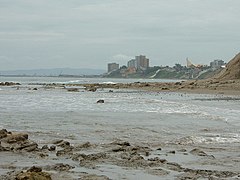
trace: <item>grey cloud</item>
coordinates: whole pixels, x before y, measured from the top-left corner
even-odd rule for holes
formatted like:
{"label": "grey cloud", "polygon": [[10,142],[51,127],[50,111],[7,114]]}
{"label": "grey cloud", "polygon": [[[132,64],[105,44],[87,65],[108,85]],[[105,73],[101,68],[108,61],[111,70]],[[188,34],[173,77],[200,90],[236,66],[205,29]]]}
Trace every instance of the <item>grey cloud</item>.
{"label": "grey cloud", "polygon": [[10,41],[21,40],[39,41],[47,41],[53,38],[64,38],[64,34],[63,33],[45,32],[30,32],[24,31],[26,32],[0,32],[0,40]]}
{"label": "grey cloud", "polygon": [[[11,56],[17,65],[26,66],[26,68],[34,68],[34,62],[43,67],[54,66],[58,67],[71,66],[82,66],[97,68],[105,68],[106,64],[110,59],[114,60],[113,56],[121,54],[128,56],[134,56],[138,54],[146,54],[150,59],[153,65],[170,64],[180,60],[184,61],[187,56],[193,56],[196,60],[200,60],[204,63],[208,63],[214,56],[226,60],[239,50],[240,13],[238,9],[240,1],[232,0],[161,0],[105,0],[101,1],[93,0],[71,0],[65,1],[61,0],[43,0],[39,1],[27,0],[0,0],[0,55],[8,57]],[[6,65],[0,67],[3,69],[10,69],[14,67]],[[27,56],[32,57],[32,60],[23,58]],[[62,58],[51,58],[58,56]],[[201,52],[196,49],[202,49]]]}

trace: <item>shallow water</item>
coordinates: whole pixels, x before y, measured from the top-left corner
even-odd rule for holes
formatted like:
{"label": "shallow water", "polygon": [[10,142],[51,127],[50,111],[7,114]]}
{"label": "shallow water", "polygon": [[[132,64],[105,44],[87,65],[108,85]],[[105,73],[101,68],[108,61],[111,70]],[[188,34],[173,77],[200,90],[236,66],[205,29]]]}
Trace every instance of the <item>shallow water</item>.
{"label": "shallow water", "polygon": [[[88,141],[92,143],[107,143],[117,139],[126,140],[135,144],[147,144],[152,146],[156,146],[160,144],[171,145],[183,144],[188,145],[211,147],[223,147],[227,149],[226,151],[233,151],[233,156],[236,156],[235,151],[240,145],[240,101],[236,100],[224,101],[214,100],[214,98],[226,97],[222,95],[209,95],[157,92],[148,92],[133,90],[112,90],[115,92],[109,92],[109,89],[101,89],[96,92],[88,92],[83,90],[79,92],[69,92],[64,89],[45,89],[38,85],[38,91],[28,90],[26,84],[18,90],[14,87],[1,87],[0,96],[0,128],[4,128],[10,131],[22,131],[30,133],[30,138],[41,144],[46,143],[54,139],[64,139],[69,141],[74,144]],[[120,167],[111,167],[101,165],[103,173],[113,177],[122,177],[126,170],[119,170]],[[127,179],[136,179],[141,173],[131,171]],[[105,104],[99,104],[95,102],[100,99],[105,99]],[[177,161],[180,162],[182,158],[180,154]],[[211,98],[211,102],[206,100]]]}

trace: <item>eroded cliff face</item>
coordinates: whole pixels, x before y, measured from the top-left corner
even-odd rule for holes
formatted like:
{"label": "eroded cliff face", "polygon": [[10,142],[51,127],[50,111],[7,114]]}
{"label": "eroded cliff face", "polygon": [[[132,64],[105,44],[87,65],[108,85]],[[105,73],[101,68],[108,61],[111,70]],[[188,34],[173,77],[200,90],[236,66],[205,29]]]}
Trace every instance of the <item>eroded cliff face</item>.
{"label": "eroded cliff face", "polygon": [[213,78],[220,80],[231,80],[240,79],[240,53],[238,53],[234,58],[227,63],[226,68],[225,68],[218,74]]}

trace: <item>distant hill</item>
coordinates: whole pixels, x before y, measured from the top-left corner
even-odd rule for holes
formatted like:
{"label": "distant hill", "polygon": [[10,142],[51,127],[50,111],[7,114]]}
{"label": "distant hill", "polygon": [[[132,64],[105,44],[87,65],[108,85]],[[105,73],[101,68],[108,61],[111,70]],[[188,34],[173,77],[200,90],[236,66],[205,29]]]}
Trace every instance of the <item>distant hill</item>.
{"label": "distant hill", "polygon": [[100,75],[106,72],[105,70],[97,69],[88,69],[82,68],[83,69],[66,68],[54,68],[52,69],[41,69],[23,70],[16,70],[4,71],[0,71],[0,75],[18,75],[35,76],[51,76],[68,75],[80,76],[85,75]]}

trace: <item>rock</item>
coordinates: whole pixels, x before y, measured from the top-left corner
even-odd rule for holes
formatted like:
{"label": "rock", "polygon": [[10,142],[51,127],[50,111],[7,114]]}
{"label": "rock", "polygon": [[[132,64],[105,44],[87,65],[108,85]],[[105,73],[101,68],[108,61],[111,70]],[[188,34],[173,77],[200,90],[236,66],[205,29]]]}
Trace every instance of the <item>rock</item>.
{"label": "rock", "polygon": [[6,149],[5,148],[1,146],[1,143],[0,145],[0,153],[2,151],[6,151]]}
{"label": "rock", "polygon": [[51,143],[56,145],[59,144],[65,140],[60,139],[62,140],[57,139],[57,140],[52,141]]}
{"label": "rock", "polygon": [[31,168],[26,171],[28,172],[42,172],[42,169],[39,167],[34,166],[32,167]]}
{"label": "rock", "polygon": [[239,174],[234,172],[229,171],[225,171],[211,170],[197,169],[193,169],[185,168],[184,171],[185,173],[183,175],[190,177],[193,175],[196,175],[200,177],[209,179],[210,176],[212,176],[216,177],[216,179],[222,178],[226,179],[227,178],[229,179]]}
{"label": "rock", "polygon": [[74,168],[74,167],[67,164],[59,163],[57,163],[57,164],[49,166],[50,165],[43,167],[43,168],[48,171],[53,171],[51,170],[58,171],[68,171]]}
{"label": "rock", "polygon": [[174,154],[177,152],[174,150],[170,151],[167,153]]}
{"label": "rock", "polygon": [[36,150],[38,146],[38,144],[32,141],[28,140],[28,134],[24,133],[10,133],[8,132],[7,136],[1,139],[1,146],[7,151],[25,151],[30,152]]}
{"label": "rock", "polygon": [[50,174],[46,172],[42,172],[42,169],[34,166],[32,167],[28,170],[25,172],[21,172],[18,174],[17,174],[16,178],[13,179],[20,180],[52,180],[51,176]]}
{"label": "rock", "polygon": [[25,144],[20,144],[22,145],[18,148],[15,149],[17,150],[21,150],[29,152],[37,150],[38,144],[34,142],[28,141],[28,142],[23,143]]}
{"label": "rock", "polygon": [[182,85],[182,83],[180,82],[176,82],[175,85]]}
{"label": "rock", "polygon": [[61,156],[72,155],[73,154],[72,149],[73,151],[73,147],[69,146],[71,147],[68,147],[64,149],[57,151],[56,156]]}
{"label": "rock", "polygon": [[167,160],[165,159],[161,159],[158,157],[154,157],[156,158],[151,158],[147,160],[150,161],[162,163],[167,163]]}
{"label": "rock", "polygon": [[38,157],[44,158],[50,156],[48,154],[44,153],[36,153],[40,156]]}
{"label": "rock", "polygon": [[186,152],[188,150],[184,149],[180,149],[177,151],[182,152]]}
{"label": "rock", "polygon": [[7,131],[6,129],[2,129],[1,131],[0,129],[0,139],[7,137],[8,132]]}
{"label": "rock", "polygon": [[194,148],[196,149],[191,150],[190,153],[194,155],[201,156],[208,156],[205,152],[200,150],[201,149]]}
{"label": "rock", "polygon": [[86,142],[86,143],[81,144],[74,147],[74,150],[78,150],[90,148],[92,146],[90,142]]}
{"label": "rock", "polygon": [[114,148],[111,150],[114,152],[126,151],[126,148],[122,147],[123,146],[119,146]]}
{"label": "rock", "polygon": [[0,82],[0,86],[9,86],[18,85],[22,85],[20,83],[8,82]]}
{"label": "rock", "polygon": [[79,178],[81,179],[88,180],[109,180],[111,179],[104,175],[89,174],[87,174],[87,175],[83,175]]}
{"label": "rock", "polygon": [[104,100],[101,99],[96,102],[98,103],[104,103]]}
{"label": "rock", "polygon": [[3,141],[4,141],[8,143],[15,143],[21,141],[26,141],[28,138],[28,134],[24,133],[11,133],[13,134],[8,134],[7,137],[5,137]]}
{"label": "rock", "polygon": [[95,154],[87,154],[89,155],[83,154],[75,154],[72,156],[72,160],[77,161],[83,162],[84,161],[95,161],[99,159],[105,159],[107,157],[106,153],[97,153]]}
{"label": "rock", "polygon": [[169,90],[169,88],[167,87],[162,87],[162,90]]}
{"label": "rock", "polygon": [[168,169],[173,170],[171,171],[176,171],[180,172],[184,170],[185,169],[178,164],[179,163],[171,162],[167,162],[166,164]]}
{"label": "rock", "polygon": [[39,89],[35,88],[33,88],[34,91],[35,89],[35,91]]}
{"label": "rock", "polygon": [[130,159],[128,160],[131,162],[142,160],[144,159],[141,155],[137,154],[136,155],[132,155]]}
{"label": "rock", "polygon": [[179,178],[177,179],[184,180],[196,180],[201,178],[201,175],[200,175],[193,173],[186,172],[186,173],[181,174],[177,176]]}
{"label": "rock", "polygon": [[51,148],[47,149],[50,151],[55,151],[56,150],[56,146],[53,145],[49,147]]}
{"label": "rock", "polygon": [[149,156],[150,154],[151,153],[147,151],[146,153],[145,151],[145,156]]}
{"label": "rock", "polygon": [[79,92],[79,89],[77,88],[68,88],[67,91],[72,92]]}
{"label": "rock", "polygon": [[92,86],[84,88],[88,91],[94,92],[98,89],[96,88],[98,87]]}
{"label": "rock", "polygon": [[131,146],[129,142],[120,140],[117,140],[113,142],[112,141],[111,145],[115,145],[124,146]]}
{"label": "rock", "polygon": [[43,147],[42,145],[42,150],[48,150],[48,145],[44,145]]}
{"label": "rock", "polygon": [[62,142],[55,144],[58,146],[63,148],[70,147],[70,142],[66,141],[60,141]]}

